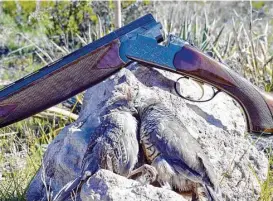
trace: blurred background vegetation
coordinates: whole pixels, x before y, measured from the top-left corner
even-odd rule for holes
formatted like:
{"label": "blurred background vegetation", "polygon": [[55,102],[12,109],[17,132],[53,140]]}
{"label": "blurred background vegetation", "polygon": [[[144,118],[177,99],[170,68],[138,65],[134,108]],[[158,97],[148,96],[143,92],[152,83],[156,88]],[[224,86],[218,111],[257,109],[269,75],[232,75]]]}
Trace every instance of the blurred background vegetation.
{"label": "blurred background vegetation", "polygon": [[[245,77],[257,86],[269,92],[273,90],[273,37],[272,33],[273,19],[273,2],[254,2],[172,2],[148,1],[121,1],[122,24],[124,25],[148,13],[152,13],[158,21],[162,23],[165,35],[174,34],[188,41],[211,55],[216,59],[227,64],[234,70]],[[115,2],[109,1],[17,1],[0,1],[0,87],[4,86],[13,81],[99,38],[115,29],[114,20]],[[48,145],[63,127],[75,120],[80,109],[82,94],[58,106],[13,125],[0,129],[0,200],[24,200],[24,194],[28,184],[40,166],[42,156]],[[268,181],[261,183],[262,192],[261,200],[272,200],[272,173],[269,169]]]}

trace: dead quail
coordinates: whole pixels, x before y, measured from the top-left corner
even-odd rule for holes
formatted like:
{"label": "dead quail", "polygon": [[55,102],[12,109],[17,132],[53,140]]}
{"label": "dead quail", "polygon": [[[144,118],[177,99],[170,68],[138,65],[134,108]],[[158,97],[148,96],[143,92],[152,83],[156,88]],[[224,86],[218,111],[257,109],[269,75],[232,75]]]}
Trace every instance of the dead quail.
{"label": "dead quail", "polygon": [[212,165],[195,138],[193,138],[184,125],[164,104],[155,101],[151,104],[146,103],[146,107],[142,107],[138,108],[141,122],[140,131],[141,144],[145,152],[146,157],[151,166],[155,167],[158,174],[157,179],[162,185],[169,184],[172,188],[176,189],[180,192],[189,191],[193,191],[193,195],[196,191],[196,184],[201,184],[204,188],[207,196],[209,200],[221,200],[217,198],[217,184]]}
{"label": "dead quail", "polygon": [[109,103],[101,118],[101,124],[97,127],[92,135],[82,163],[82,174],[77,178],[62,188],[60,192],[55,196],[54,201],[62,201],[69,197],[73,191],[77,191],[86,180],[97,171],[100,169],[108,169],[120,175],[127,176],[132,170],[136,164],[138,159],[139,146],[139,142],[137,138],[137,119],[133,116],[136,112],[136,109],[130,103],[129,97],[118,94],[121,96],[116,96],[111,103]]}

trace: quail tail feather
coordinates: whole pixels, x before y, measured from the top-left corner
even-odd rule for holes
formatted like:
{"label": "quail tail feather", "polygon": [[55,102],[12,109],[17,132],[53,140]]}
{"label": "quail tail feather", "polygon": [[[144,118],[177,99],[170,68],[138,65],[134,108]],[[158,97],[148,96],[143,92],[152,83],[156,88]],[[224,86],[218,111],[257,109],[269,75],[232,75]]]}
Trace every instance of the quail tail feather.
{"label": "quail tail feather", "polygon": [[53,201],[64,201],[71,196],[75,196],[77,192],[81,189],[82,186],[85,182],[95,171],[85,171],[83,174],[72,181],[71,181],[64,186],[57,194],[54,198]]}
{"label": "quail tail feather", "polygon": [[222,201],[221,194],[222,193],[218,192],[218,190],[214,190],[211,186],[205,185],[202,186],[204,187],[208,200],[211,201]]}
{"label": "quail tail feather", "polygon": [[78,177],[74,180],[65,185],[58,193],[54,198],[53,201],[64,201],[68,198],[70,197],[73,192],[77,192],[81,187],[84,182],[84,179],[83,181],[82,176],[81,176],[79,177]]}

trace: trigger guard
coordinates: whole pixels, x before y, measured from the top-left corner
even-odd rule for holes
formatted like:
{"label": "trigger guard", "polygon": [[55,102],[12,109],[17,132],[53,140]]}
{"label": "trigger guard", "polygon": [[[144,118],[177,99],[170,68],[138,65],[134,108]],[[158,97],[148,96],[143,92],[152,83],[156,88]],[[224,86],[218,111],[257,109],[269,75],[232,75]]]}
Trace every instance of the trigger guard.
{"label": "trigger guard", "polygon": [[180,76],[182,77],[178,78],[174,84],[175,92],[176,90],[177,95],[186,100],[194,102],[207,102],[211,100],[220,92],[222,91],[218,89],[213,86],[211,86],[212,90],[213,90],[213,94],[209,99],[205,100],[200,100],[204,95],[204,87],[200,85],[204,83],[202,82],[201,82],[195,79],[193,79],[197,84],[198,82],[198,84],[202,91],[202,93],[201,97],[196,100],[188,98],[180,94],[180,93],[177,88],[177,84],[180,79],[189,79],[189,77],[185,76]]}

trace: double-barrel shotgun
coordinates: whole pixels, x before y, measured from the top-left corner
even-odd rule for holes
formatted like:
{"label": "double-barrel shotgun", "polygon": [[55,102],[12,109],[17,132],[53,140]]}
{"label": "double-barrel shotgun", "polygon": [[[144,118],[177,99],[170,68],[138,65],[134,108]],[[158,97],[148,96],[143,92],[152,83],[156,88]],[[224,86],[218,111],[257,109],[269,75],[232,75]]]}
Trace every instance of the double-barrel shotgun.
{"label": "double-barrel shotgun", "polygon": [[148,14],[113,32],[48,65],[33,73],[11,84],[0,91],[0,128],[40,112],[73,96],[100,82],[133,62],[138,62],[145,66],[159,68],[186,76],[199,81],[203,83],[207,83],[221,91],[225,92],[235,99],[242,107],[244,111],[246,119],[248,132],[260,134],[262,133],[269,134],[273,134],[273,96],[260,90],[248,81],[222,63],[217,61],[186,42],[176,37],[169,37],[169,41],[162,43],[164,40],[160,23],[156,22],[152,15]]}

